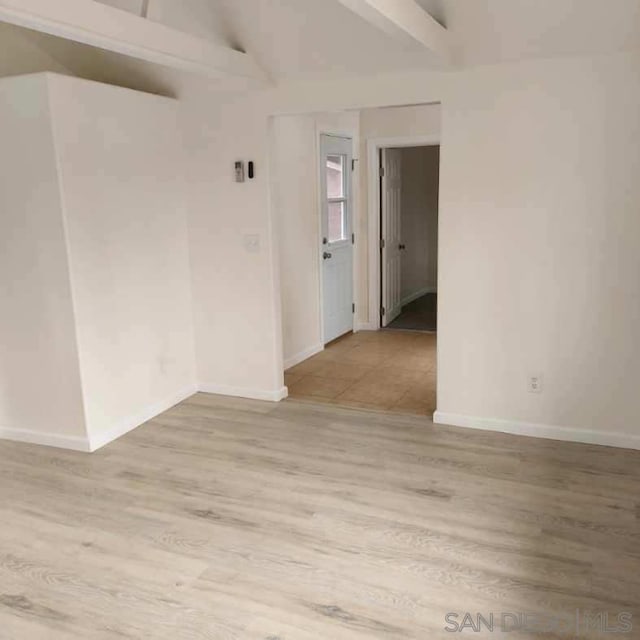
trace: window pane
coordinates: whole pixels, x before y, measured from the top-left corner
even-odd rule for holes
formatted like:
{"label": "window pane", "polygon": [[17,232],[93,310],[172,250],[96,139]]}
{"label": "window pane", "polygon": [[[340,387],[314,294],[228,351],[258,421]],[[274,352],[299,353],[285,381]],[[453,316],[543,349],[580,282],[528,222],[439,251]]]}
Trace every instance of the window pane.
{"label": "window pane", "polygon": [[327,163],[326,167],[327,173],[327,197],[331,199],[344,197],[344,172],[345,156],[333,155],[329,155],[327,158]]}
{"label": "window pane", "polygon": [[346,239],[345,202],[330,202],[328,205],[328,241],[331,243]]}

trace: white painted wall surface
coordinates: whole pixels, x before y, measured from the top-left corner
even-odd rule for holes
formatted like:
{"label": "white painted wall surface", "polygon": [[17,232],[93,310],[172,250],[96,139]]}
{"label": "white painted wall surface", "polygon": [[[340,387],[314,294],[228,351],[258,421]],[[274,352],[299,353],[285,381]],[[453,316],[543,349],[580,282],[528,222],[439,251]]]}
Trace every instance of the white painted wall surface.
{"label": "white painted wall surface", "polygon": [[412,300],[428,292],[435,292],[437,288],[438,206],[439,174],[439,146],[425,146],[421,147],[409,147],[400,149],[402,161],[401,216],[402,242],[406,247],[402,254],[401,283],[401,296],[403,301]]}
{"label": "white painted wall surface", "polygon": [[194,392],[196,386],[189,266],[187,223],[184,192],[182,142],[179,131],[175,101],[83,80],[51,75],[48,79],[51,93],[52,117],[65,212],[86,419],[92,444],[106,442]]}
{"label": "white painted wall surface", "polygon": [[[640,446],[640,358],[639,217],[640,189],[640,63],[634,53],[607,57],[555,60],[481,68],[457,74],[444,103],[440,222],[438,405],[441,419],[469,425],[513,429],[540,435],[548,433],[575,439]],[[545,376],[542,394],[527,392],[527,375],[534,373]]]}
{"label": "white painted wall surface", "polygon": [[0,80],[0,229],[0,437],[43,442],[76,448],[85,446],[86,438],[68,265],[65,244],[65,232],[51,128],[46,78],[43,74]]}
{"label": "white painted wall surface", "polygon": [[286,116],[274,118],[271,125],[272,204],[275,228],[278,235],[279,259],[281,290],[284,367],[288,368],[297,360],[322,348],[320,312],[320,280],[318,256],[319,227],[318,190],[318,164],[314,154],[317,150],[315,120],[310,116]]}
{"label": "white painted wall surface", "polygon": [[[187,101],[181,104],[187,150],[187,183],[198,374],[201,389],[210,392],[274,400],[280,399],[287,393],[284,388],[279,277],[277,262],[277,251],[270,210],[267,115],[257,95],[218,94],[214,101]],[[236,160],[255,161],[256,177],[241,184],[234,181],[234,164]],[[251,247],[255,239],[259,246]]]}

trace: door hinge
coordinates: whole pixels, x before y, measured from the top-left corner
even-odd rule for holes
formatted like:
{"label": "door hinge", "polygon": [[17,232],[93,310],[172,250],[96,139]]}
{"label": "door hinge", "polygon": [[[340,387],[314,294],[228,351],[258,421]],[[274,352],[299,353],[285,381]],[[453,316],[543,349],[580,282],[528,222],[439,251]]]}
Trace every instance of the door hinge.
{"label": "door hinge", "polygon": [[384,249],[386,245],[385,246],[385,241],[386,240],[382,239],[380,241],[380,248],[383,249]]}
{"label": "door hinge", "polygon": [[381,178],[385,176],[385,171],[384,167],[381,166],[379,169],[379,174]]}
{"label": "door hinge", "polygon": [[353,303],[352,306],[352,313],[355,313],[355,303]]}
{"label": "door hinge", "polygon": [[352,245],[356,244],[355,243],[355,234],[353,233],[352,232],[351,237]]}
{"label": "door hinge", "polygon": [[357,160],[356,159],[352,159],[351,162],[351,168],[352,172],[355,171],[355,164]]}
{"label": "door hinge", "polygon": [[381,311],[381,316],[384,316],[386,313],[386,309],[383,307],[381,307],[380,313]]}

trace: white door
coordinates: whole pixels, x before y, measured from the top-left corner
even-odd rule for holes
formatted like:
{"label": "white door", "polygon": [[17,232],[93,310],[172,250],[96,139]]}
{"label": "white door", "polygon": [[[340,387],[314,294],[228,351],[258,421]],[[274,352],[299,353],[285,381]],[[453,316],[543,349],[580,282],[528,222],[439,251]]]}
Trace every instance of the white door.
{"label": "white door", "polygon": [[353,330],[353,248],[352,225],[352,140],[324,134],[321,138],[321,242],[320,251],[322,266],[323,323],[325,344],[348,332]]}
{"label": "white door", "polygon": [[381,188],[381,237],[382,295],[381,323],[384,328],[401,313],[401,274],[402,252],[403,247],[401,243],[401,149],[382,149],[381,165],[382,169]]}

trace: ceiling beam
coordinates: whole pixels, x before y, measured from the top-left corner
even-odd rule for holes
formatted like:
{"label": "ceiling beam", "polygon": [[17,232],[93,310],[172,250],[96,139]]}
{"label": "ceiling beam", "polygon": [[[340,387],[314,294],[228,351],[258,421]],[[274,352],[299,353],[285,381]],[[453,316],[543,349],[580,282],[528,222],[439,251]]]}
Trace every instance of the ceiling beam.
{"label": "ceiling beam", "polygon": [[0,20],[34,30],[172,68],[195,73],[216,79],[227,78],[240,78],[256,85],[270,84],[268,77],[250,55],[183,32],[98,2],[82,0],[0,0]]}
{"label": "ceiling beam", "polygon": [[444,64],[450,64],[452,60],[452,50],[450,34],[445,27],[440,24],[414,0],[337,0],[342,4],[374,26],[400,40],[411,43],[415,46],[416,43],[427,49]]}

